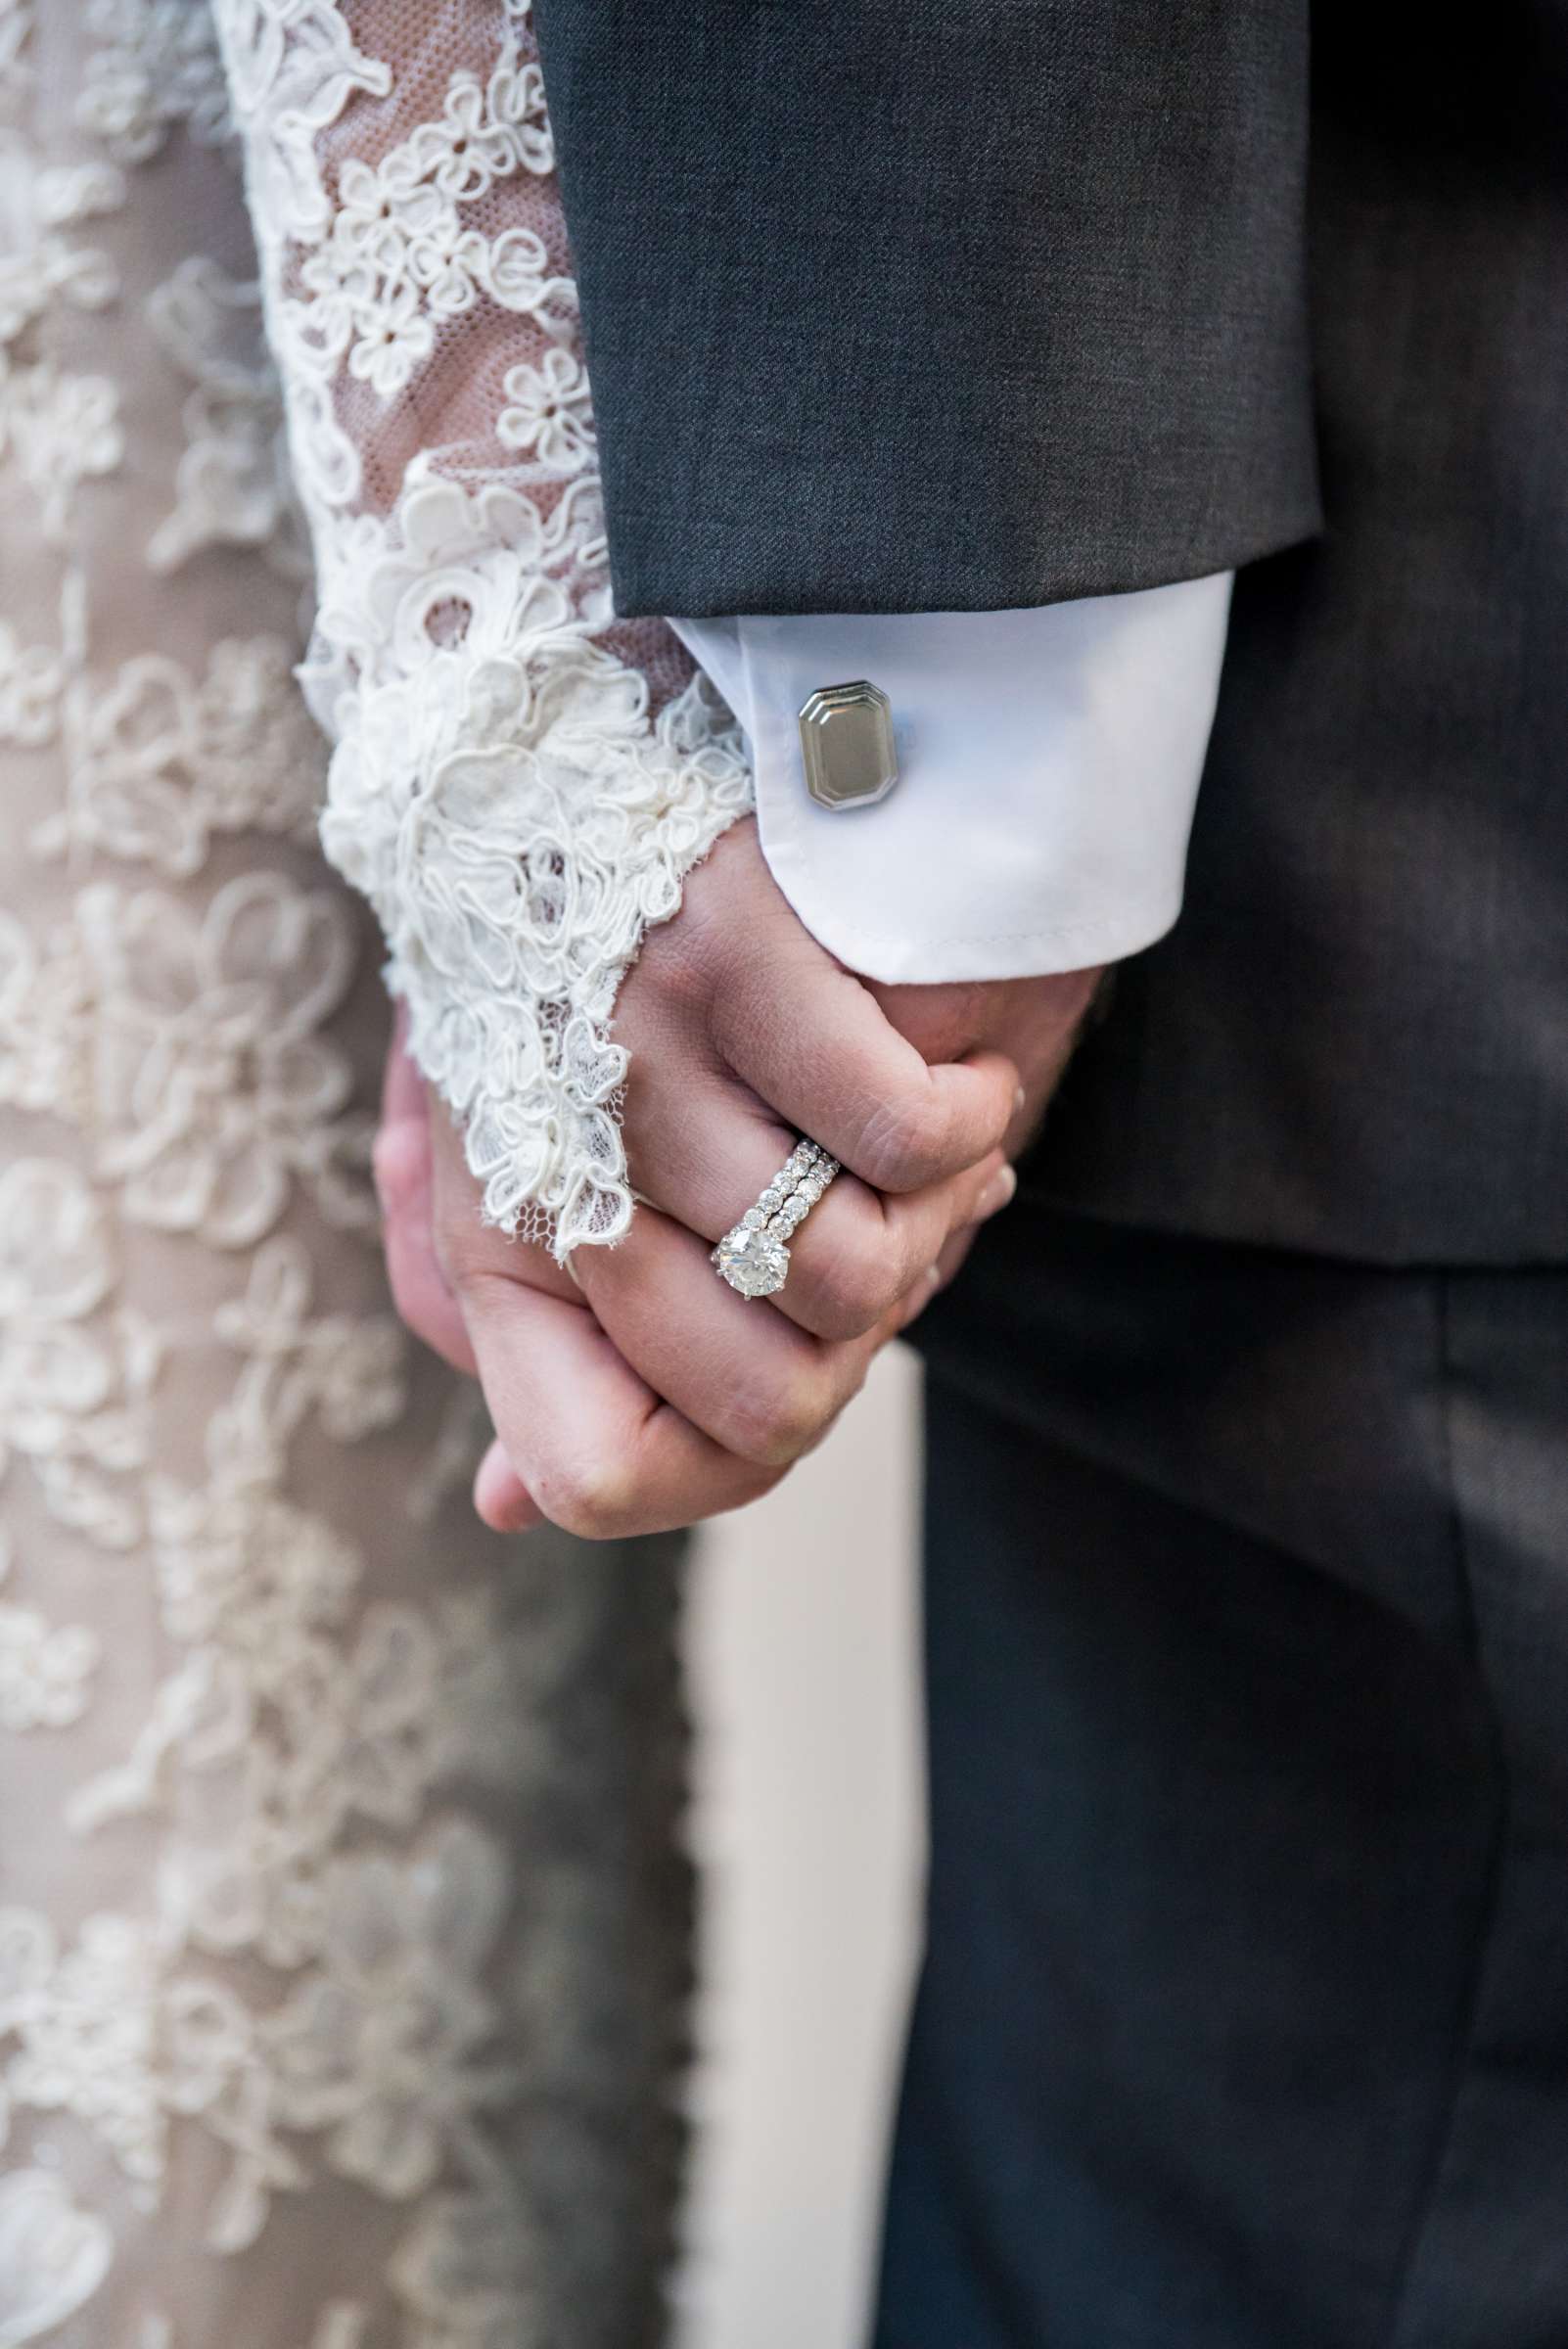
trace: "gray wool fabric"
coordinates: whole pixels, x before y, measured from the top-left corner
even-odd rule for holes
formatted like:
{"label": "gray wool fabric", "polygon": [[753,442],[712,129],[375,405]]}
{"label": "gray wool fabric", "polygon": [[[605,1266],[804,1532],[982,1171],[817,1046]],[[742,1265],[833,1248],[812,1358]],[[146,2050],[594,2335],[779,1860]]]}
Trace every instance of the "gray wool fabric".
{"label": "gray wool fabric", "polygon": [[964,1276],[915,1326],[928,1367],[926,1633],[932,1848],[926,1948],[889,2188],[877,2349],[1560,2349],[1568,2334],[1568,1453],[1561,1432],[1568,1287],[1563,1267],[1396,1270],[1123,1228],[1054,1211],[1026,1180],[1014,1209],[982,1232]]}
{"label": "gray wool fabric", "polygon": [[645,0],[538,0],[537,25],[578,274],[600,442],[617,603],[623,613],[966,609],[1026,605],[1221,570],[1301,537],[1317,520],[1305,328],[1303,247],[1305,0],[1260,10],[1213,0],[1174,12],[1160,0],[1078,0],[1072,6],[865,0],[855,8]]}
{"label": "gray wool fabric", "polygon": [[1568,1254],[1568,12],[1523,0],[1478,27],[1396,11],[1316,10],[1311,223],[1313,349],[1327,530],[1317,542],[1243,572],[1190,861],[1186,914],[1170,940],[1120,974],[1117,1005],[1066,1090],[1040,1168],[1059,1195],[1118,1218],[1399,1263],[1562,1263]]}

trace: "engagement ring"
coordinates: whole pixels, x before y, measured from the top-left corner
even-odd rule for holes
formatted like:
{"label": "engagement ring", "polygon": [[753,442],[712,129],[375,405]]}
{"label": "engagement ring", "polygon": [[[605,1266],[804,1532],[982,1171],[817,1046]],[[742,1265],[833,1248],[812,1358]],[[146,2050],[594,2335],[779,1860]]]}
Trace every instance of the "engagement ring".
{"label": "engagement ring", "polygon": [[810,1140],[804,1137],[750,1210],[712,1251],[712,1260],[728,1285],[747,1298],[772,1295],[783,1287],[790,1267],[788,1240],[839,1173],[839,1163]]}

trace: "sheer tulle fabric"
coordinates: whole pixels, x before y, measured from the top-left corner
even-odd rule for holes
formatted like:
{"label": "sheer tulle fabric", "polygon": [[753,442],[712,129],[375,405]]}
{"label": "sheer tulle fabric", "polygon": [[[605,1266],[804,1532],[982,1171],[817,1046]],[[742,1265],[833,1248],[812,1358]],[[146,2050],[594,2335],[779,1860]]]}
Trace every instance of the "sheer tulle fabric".
{"label": "sheer tulle fabric", "polygon": [[682,878],[751,801],[750,775],[734,722],[663,622],[617,623],[610,601],[591,407],[540,75],[526,0],[365,5],[348,14],[325,0],[216,0],[246,147],[273,345],[281,364],[296,468],[316,547],[320,610],[305,679],[310,705],[334,741],[323,838],[331,857],[376,905],[389,943],[388,981],[408,1005],[414,1056],[461,1119],[489,1220],[567,1251],[622,1236],[632,1209],[616,1108],[626,1062],[609,1033],[616,991],[646,928],[677,909]]}

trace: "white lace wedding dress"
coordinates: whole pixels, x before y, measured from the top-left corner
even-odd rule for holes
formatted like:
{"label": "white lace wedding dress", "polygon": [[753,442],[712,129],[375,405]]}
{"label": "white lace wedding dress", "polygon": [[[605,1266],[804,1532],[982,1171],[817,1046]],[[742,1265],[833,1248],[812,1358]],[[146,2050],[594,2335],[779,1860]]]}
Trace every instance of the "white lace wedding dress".
{"label": "white lace wedding dress", "polygon": [[[677,2135],[669,2107],[684,1958],[669,1549],[591,1556],[486,1537],[468,1508],[469,1406],[391,1318],[381,1286],[365,1144],[386,1022],[373,929],[314,837],[326,751],[291,678],[309,568],[278,431],[214,20],[197,0],[0,0],[0,2349],[632,2349],[655,2338]],[[557,1240],[614,1237],[628,1211],[607,1020],[624,960],[749,789],[733,734],[662,628],[617,629],[607,613],[586,395],[527,9],[228,0],[220,7],[322,584],[309,695],[335,740],[328,846],[381,910],[423,1061],[464,1112],[493,1216]]]}

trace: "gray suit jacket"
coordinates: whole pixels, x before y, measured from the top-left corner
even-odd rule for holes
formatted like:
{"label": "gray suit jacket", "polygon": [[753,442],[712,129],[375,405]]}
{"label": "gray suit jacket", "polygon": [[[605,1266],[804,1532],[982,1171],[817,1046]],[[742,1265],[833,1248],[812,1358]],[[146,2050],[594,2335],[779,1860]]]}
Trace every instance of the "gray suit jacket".
{"label": "gray suit jacket", "polygon": [[1080,1054],[1036,1166],[1059,1196],[1116,1218],[1387,1261],[1511,1262],[1568,1258],[1568,18],[1564,0],[1502,0],[1483,28],[1394,0],[1314,0],[1310,46],[1305,0],[535,0],[599,415],[618,602],[624,611],[996,609],[1243,568],[1181,925],[1122,974],[1112,1014]]}

